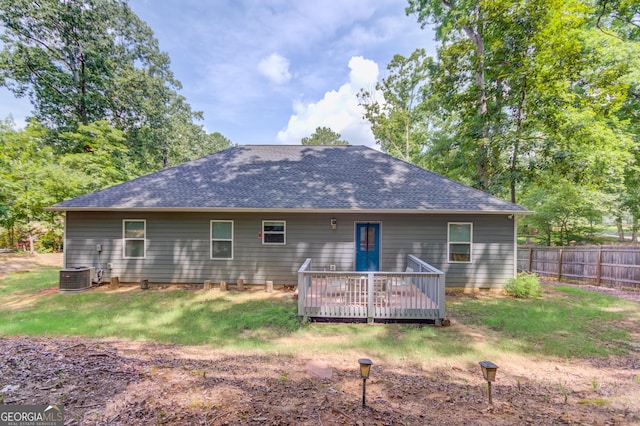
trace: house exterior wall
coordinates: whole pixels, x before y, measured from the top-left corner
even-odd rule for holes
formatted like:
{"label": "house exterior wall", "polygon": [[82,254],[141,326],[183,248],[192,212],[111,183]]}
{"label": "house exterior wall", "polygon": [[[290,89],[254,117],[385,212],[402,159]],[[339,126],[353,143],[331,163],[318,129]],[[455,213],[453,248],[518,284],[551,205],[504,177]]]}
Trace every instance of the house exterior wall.
{"label": "house exterior wall", "polygon": [[[297,270],[306,258],[312,258],[314,269],[329,269],[332,264],[339,270],[349,271],[355,269],[355,222],[378,222],[381,227],[381,271],[405,271],[406,255],[412,254],[445,272],[447,287],[484,288],[502,287],[508,278],[513,277],[515,257],[513,221],[504,214],[494,215],[386,214],[364,213],[343,214],[313,213],[192,213],[170,212],[66,212],[65,267],[94,266],[105,270],[105,277],[118,276],[122,282],[136,282],[145,278],[153,283],[201,283],[205,280],[235,282],[239,278],[250,284],[263,284],[268,280],[278,284],[297,285]],[[447,227],[449,222],[473,222],[472,263],[447,263]],[[210,260],[210,220],[234,220],[233,260]],[[142,259],[125,259],[123,255],[123,219],[144,219],[146,223],[146,257]],[[260,236],[263,220],[286,220],[286,245],[263,245]],[[331,229],[330,218],[337,219],[337,229]]]}

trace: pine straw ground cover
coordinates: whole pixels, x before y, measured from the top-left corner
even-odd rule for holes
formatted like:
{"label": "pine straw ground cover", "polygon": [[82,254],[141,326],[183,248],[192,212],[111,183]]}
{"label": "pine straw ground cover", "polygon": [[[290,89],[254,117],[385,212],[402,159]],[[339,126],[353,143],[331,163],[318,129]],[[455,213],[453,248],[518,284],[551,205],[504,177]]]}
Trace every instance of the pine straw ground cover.
{"label": "pine straw ground cover", "polygon": [[[375,362],[367,386],[367,407],[361,407],[362,387],[355,354],[347,352],[321,356],[331,375],[315,375],[312,366],[317,360],[309,355],[238,353],[207,347],[114,340],[96,340],[81,338],[44,338],[10,337],[0,339],[0,400],[5,404],[63,404],[66,424],[109,425],[177,424],[184,425],[422,425],[426,424],[453,425],[577,424],[587,425],[636,424],[640,421],[640,354],[636,351],[630,355],[567,361],[515,356],[495,360],[501,367],[493,387],[494,407],[488,407],[486,389],[477,365],[439,363],[433,367],[397,362]],[[479,330],[470,328],[465,331],[471,340]],[[454,322],[453,327],[464,327]]]}

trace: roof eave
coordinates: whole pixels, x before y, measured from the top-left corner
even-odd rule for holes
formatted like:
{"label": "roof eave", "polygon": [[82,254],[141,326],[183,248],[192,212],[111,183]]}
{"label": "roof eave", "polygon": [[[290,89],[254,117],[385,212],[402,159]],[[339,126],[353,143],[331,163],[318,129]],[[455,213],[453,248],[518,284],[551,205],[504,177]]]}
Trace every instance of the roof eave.
{"label": "roof eave", "polygon": [[179,207],[175,208],[161,207],[63,207],[54,206],[45,209],[49,211],[60,212],[171,212],[198,213],[217,213],[221,212],[254,213],[331,213],[335,214],[342,213],[364,213],[387,214],[487,214],[527,215],[535,212],[534,211],[513,209],[475,210],[451,209],[390,209],[328,208],[324,209],[314,208],[185,208]]}

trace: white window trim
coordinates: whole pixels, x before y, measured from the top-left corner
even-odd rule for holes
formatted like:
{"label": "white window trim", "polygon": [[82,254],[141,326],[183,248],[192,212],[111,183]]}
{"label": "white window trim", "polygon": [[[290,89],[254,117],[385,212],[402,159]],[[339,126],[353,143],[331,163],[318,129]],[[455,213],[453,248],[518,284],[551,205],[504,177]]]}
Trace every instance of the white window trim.
{"label": "white window trim", "polygon": [[[473,222],[448,222],[447,227],[447,263],[473,263]],[[450,242],[450,225],[470,225],[470,242]],[[450,250],[451,244],[469,244],[470,247],[469,252],[469,261],[459,261],[451,260],[451,255]]]}
{"label": "white window trim", "polygon": [[[286,220],[263,220],[261,229],[262,243],[264,245],[286,245],[286,236],[287,232],[286,231],[287,228],[286,224]],[[269,223],[267,222],[281,222],[283,225],[283,231],[281,232],[271,232],[273,231],[268,232],[270,234],[282,234],[284,237],[283,243],[265,242],[265,235],[268,233],[265,230],[265,223]]]}
{"label": "white window trim", "polygon": [[[123,219],[122,226],[123,248],[123,259],[146,259],[146,248],[147,244],[146,239],[146,232],[147,228],[146,223],[146,219]],[[144,238],[127,238],[126,235],[126,226],[125,226],[127,222],[144,222]],[[126,257],[126,241],[143,241],[143,257]]]}
{"label": "white window trim", "polygon": [[[228,260],[233,260],[234,256],[234,220],[210,220],[210,230],[209,234],[210,240],[210,260],[221,260],[223,261]],[[231,241],[231,256],[227,258],[219,258],[213,257],[213,241]],[[229,239],[213,238],[213,224],[220,222],[231,223],[231,238]]]}

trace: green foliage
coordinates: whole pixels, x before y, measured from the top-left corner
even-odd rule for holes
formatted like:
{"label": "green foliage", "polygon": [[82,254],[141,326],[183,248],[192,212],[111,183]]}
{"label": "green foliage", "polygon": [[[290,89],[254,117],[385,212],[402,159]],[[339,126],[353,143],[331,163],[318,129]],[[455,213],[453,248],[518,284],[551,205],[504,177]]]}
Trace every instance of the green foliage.
{"label": "green foliage", "polygon": [[317,127],[315,131],[311,136],[302,138],[301,143],[303,145],[348,145],[348,142],[340,139],[341,135],[328,127]]}
{"label": "green foliage", "polygon": [[63,200],[131,179],[137,172],[129,165],[122,132],[111,127],[104,121],[78,126],[78,131],[61,133],[55,140],[56,146],[52,148],[47,129],[32,120],[24,130],[15,130],[6,127],[0,131],[0,199],[2,206],[1,225],[12,238],[7,238],[10,246],[22,237],[29,238],[42,233],[44,238],[37,247],[48,251],[61,248],[62,225],[56,215],[46,212],[45,208]]}
{"label": "green foliage", "polygon": [[540,297],[542,294],[542,288],[538,276],[532,273],[520,272],[516,278],[510,278],[504,288],[505,293],[510,296],[517,298],[527,299]]}
{"label": "green foliage", "polygon": [[[615,200],[613,196],[597,189],[592,185],[578,185],[569,180],[556,178],[551,175],[545,183],[528,190],[524,198],[524,203],[536,213],[525,218],[522,223],[537,230],[546,237],[544,243],[550,246],[552,242],[558,245],[568,245],[573,238],[570,234],[582,228],[592,228],[594,224],[600,222],[603,216],[615,206]],[[558,239],[553,241],[554,230],[559,230]]]}
{"label": "green foliage", "polygon": [[612,195],[618,201],[608,206],[616,210],[637,206],[634,166],[629,167],[638,146],[638,81],[640,45],[637,41],[637,4],[625,1],[603,2],[544,0],[527,0],[523,2],[467,0],[448,2],[437,0],[409,0],[408,13],[415,14],[421,24],[434,26],[438,42],[438,60],[431,69],[425,99],[421,106],[429,112],[423,116],[423,127],[429,129],[424,164],[438,172],[491,193],[518,201],[517,191],[526,192],[531,188],[549,189],[549,181],[565,180],[594,192]]}
{"label": "green foliage", "polygon": [[[359,94],[360,103],[366,110],[364,117],[370,122],[376,141],[384,152],[408,162],[417,163],[425,142],[425,133],[423,116],[426,108],[420,106],[424,96],[423,92],[428,76],[429,69],[433,66],[433,58],[427,57],[424,49],[417,49],[407,58],[400,55],[395,55],[387,67],[390,75],[375,85],[375,91],[362,90]],[[378,99],[379,94],[383,97]]]}
{"label": "green foliage", "polygon": [[39,253],[51,253],[58,252],[62,251],[64,240],[64,231],[62,225],[59,225],[46,230],[42,235],[40,235],[35,245],[36,251]]}

